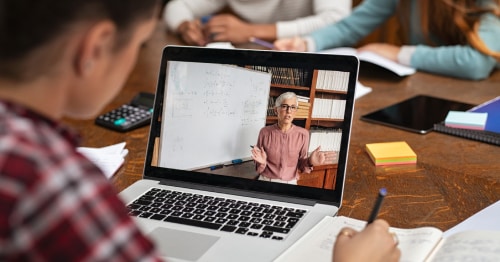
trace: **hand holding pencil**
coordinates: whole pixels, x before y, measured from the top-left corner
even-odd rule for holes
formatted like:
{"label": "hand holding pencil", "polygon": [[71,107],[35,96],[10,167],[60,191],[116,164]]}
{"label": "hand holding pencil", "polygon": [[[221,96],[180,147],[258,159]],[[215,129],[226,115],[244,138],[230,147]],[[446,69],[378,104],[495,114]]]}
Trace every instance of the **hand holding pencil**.
{"label": "hand holding pencil", "polygon": [[359,232],[351,228],[347,227],[343,228],[339,233],[335,242],[333,255],[334,261],[399,261],[401,253],[398,247],[399,241],[394,233],[389,232],[389,224],[384,220],[380,219],[376,219],[383,200],[387,192],[383,187],[379,192],[379,193],[372,211],[366,225],[365,229]]}

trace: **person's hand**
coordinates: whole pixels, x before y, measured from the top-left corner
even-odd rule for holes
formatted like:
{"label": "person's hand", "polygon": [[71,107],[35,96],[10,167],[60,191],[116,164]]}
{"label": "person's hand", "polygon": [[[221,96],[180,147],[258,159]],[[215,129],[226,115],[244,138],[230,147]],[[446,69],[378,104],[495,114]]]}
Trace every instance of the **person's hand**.
{"label": "person's hand", "polygon": [[319,145],[311,154],[309,158],[309,161],[311,165],[316,166],[326,164],[332,164],[337,158],[337,153],[333,151],[328,151],[322,152],[320,151],[321,147]]}
{"label": "person's hand", "polygon": [[204,46],[206,44],[206,40],[203,34],[201,21],[199,20],[194,20],[190,21],[186,21],[181,23],[178,28],[177,31],[183,40],[185,42],[190,45]]}
{"label": "person's hand", "polygon": [[292,51],[303,52],[307,51],[307,45],[306,41],[302,38],[298,37],[293,37],[295,38],[285,38],[277,40],[274,43],[275,49],[282,51]]}
{"label": "person's hand", "polygon": [[398,55],[400,51],[400,47],[394,45],[382,43],[372,43],[366,45],[359,48],[358,47],[358,51],[370,51],[384,57],[393,61],[398,62]]}
{"label": "person's hand", "polygon": [[343,228],[338,235],[334,246],[333,255],[333,261],[337,262],[354,261],[358,262],[361,261],[399,261],[401,253],[398,247],[398,238],[389,232],[389,225],[385,220],[377,219],[360,232],[350,228]]}
{"label": "person's hand", "polygon": [[251,151],[252,153],[252,159],[258,163],[262,165],[265,165],[267,162],[267,155],[263,148],[262,150],[256,146],[255,145]]}
{"label": "person's hand", "polygon": [[241,20],[233,15],[227,14],[222,14],[214,16],[205,24],[204,29],[204,33],[206,38],[211,42],[229,42],[237,44],[242,43],[247,43],[252,35],[252,25]]}

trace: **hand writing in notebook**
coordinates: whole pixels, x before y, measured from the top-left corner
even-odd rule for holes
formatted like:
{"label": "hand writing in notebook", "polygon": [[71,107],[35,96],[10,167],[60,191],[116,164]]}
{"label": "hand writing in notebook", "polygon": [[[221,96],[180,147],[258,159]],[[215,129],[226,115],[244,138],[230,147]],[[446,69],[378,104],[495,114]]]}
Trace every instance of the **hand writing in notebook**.
{"label": "hand writing in notebook", "polygon": [[401,253],[397,245],[397,241],[389,231],[389,225],[385,220],[377,219],[363,230],[359,232],[349,227],[343,228],[338,235],[334,246],[333,261],[399,261]]}

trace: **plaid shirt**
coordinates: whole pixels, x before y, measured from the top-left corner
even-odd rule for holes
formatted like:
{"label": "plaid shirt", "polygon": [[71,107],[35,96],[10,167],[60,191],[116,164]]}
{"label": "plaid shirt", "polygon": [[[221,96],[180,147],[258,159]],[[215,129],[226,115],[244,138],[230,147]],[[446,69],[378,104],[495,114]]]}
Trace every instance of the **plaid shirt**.
{"label": "plaid shirt", "polygon": [[129,216],[125,206],[101,171],[92,163],[76,151],[77,137],[61,125],[18,105],[0,101],[0,261],[158,261],[152,243],[142,234]]}

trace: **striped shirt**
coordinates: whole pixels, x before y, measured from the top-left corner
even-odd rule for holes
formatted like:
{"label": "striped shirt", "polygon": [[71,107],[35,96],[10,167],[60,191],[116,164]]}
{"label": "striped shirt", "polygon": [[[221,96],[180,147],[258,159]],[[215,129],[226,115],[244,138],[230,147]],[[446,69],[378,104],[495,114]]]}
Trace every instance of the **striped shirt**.
{"label": "striped shirt", "polygon": [[98,168],[75,150],[79,138],[67,128],[19,105],[0,101],[0,261],[158,261],[152,243],[141,233],[109,182]]}

